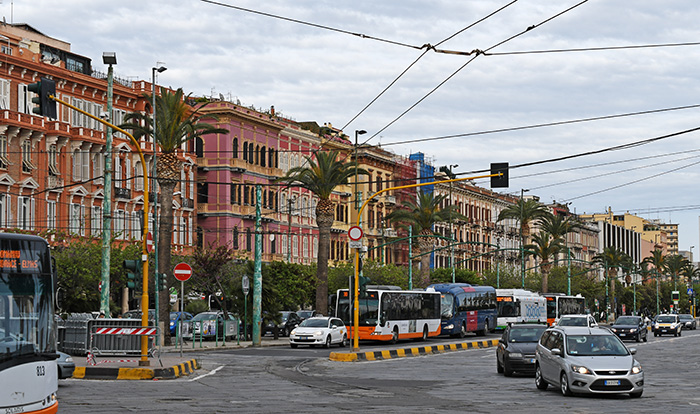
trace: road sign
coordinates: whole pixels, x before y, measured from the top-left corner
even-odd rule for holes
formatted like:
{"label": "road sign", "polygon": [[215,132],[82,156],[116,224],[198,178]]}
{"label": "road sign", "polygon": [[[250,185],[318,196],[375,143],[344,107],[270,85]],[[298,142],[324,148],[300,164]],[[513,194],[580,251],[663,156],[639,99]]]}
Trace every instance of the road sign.
{"label": "road sign", "polygon": [[690,295],[694,294],[693,293],[693,289],[692,288],[688,288],[687,290],[687,294]]}
{"label": "road sign", "polygon": [[152,253],[154,249],[154,241],[152,232],[148,232],[146,236],[146,243],[147,251],[148,253]]}
{"label": "road sign", "polygon": [[348,243],[350,249],[362,249],[363,245],[362,241],[360,240],[356,241],[352,240]]}
{"label": "road sign", "polygon": [[247,296],[249,292],[249,280],[247,275],[244,275],[242,279],[242,289],[245,296]]}
{"label": "road sign", "polygon": [[175,266],[174,271],[174,277],[178,280],[183,282],[188,280],[192,275],[192,269],[190,265],[186,263],[180,263]]}
{"label": "road sign", "polygon": [[357,241],[361,240],[363,236],[363,232],[361,228],[358,226],[353,226],[349,228],[348,232],[348,236],[351,241]]}

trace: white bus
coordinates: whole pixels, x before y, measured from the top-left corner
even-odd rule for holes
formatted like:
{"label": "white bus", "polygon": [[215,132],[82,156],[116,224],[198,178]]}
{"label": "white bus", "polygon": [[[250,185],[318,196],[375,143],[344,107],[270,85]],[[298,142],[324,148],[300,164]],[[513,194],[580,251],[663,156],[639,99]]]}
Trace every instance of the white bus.
{"label": "white bus", "polygon": [[497,329],[505,329],[510,323],[547,323],[547,307],[546,298],[536,293],[521,289],[496,289],[496,297],[498,308]]}

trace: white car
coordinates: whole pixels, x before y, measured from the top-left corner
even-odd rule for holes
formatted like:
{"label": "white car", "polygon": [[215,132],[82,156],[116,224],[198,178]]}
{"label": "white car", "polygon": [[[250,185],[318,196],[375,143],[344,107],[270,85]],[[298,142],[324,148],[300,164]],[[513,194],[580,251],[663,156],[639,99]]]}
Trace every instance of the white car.
{"label": "white car", "polygon": [[347,329],[342,320],[332,317],[313,317],[304,320],[291,332],[289,338],[291,347],[295,348],[299,345],[307,345],[311,346],[322,345],[329,349],[332,344],[338,344],[342,347],[347,346],[348,340]]}
{"label": "white car", "polygon": [[556,322],[556,326],[569,326],[598,327],[598,324],[593,317],[593,316],[585,314],[577,315],[571,314],[569,315],[565,315],[560,317],[558,321]]}

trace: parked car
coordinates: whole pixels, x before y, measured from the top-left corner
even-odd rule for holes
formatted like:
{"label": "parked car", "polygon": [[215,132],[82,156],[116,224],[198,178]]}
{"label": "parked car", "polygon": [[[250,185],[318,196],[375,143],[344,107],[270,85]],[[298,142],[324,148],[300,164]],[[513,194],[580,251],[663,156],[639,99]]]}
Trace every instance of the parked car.
{"label": "parked car", "polygon": [[643,341],[646,342],[648,333],[647,330],[647,326],[643,318],[639,316],[621,316],[611,325],[610,330],[622,339],[633,339],[637,342]]}
{"label": "parked car", "polygon": [[[192,313],[186,312],[170,312],[170,320],[169,327],[171,336],[175,336],[177,333],[178,325],[182,315],[183,326],[185,322],[190,322],[193,317]],[[183,328],[184,332],[186,328]]]}
{"label": "parked car", "polygon": [[314,310],[300,310],[296,311],[297,315],[303,320],[313,317],[316,315],[316,311]]}
{"label": "parked car", "polygon": [[676,337],[682,335],[682,324],[678,315],[676,314],[659,314],[655,320],[654,325],[654,336],[660,336],[664,334],[672,334]]}
{"label": "parked car", "polygon": [[327,348],[336,343],[341,347],[346,347],[348,342],[347,335],[347,329],[342,320],[332,317],[312,317],[301,322],[298,327],[291,331],[290,337],[290,346],[295,349],[299,345],[307,345],[312,346],[319,345],[323,345]]}
{"label": "parked car", "polygon": [[265,325],[264,325],[262,334],[264,335],[268,333],[274,334],[276,328],[279,336],[289,336],[290,332],[301,323],[302,319],[295,311],[281,311],[276,319],[268,318]]}
{"label": "parked car", "polygon": [[562,326],[583,326],[596,327],[599,325],[592,316],[587,314],[577,315],[572,314],[568,315],[561,316],[555,325]]}
{"label": "parked car", "polygon": [[227,313],[228,317],[225,324],[224,314],[220,311],[209,311],[197,314],[190,321],[192,324],[191,331],[195,338],[201,335],[203,339],[224,338],[234,338],[237,334],[236,330],[237,322],[234,316],[230,313]]}
{"label": "parked car", "polygon": [[[141,310],[131,310],[122,314],[122,318],[127,319],[141,319]],[[148,312],[148,320],[152,320],[154,321],[156,316],[155,311],[155,309],[149,309]]]}
{"label": "parked car", "polygon": [[57,359],[58,371],[58,379],[63,379],[72,377],[74,371],[76,366],[71,356],[61,351],[57,351],[59,358]]}
{"label": "parked car", "polygon": [[547,328],[547,324],[514,324],[506,327],[500,340],[496,351],[497,365],[497,372],[502,373],[507,377],[512,376],[513,372],[527,373],[532,374],[535,370],[535,351],[538,341],[542,334]]}
{"label": "parked car", "polygon": [[693,330],[697,329],[697,323],[695,318],[690,314],[678,314],[679,318],[682,324],[682,329]]}
{"label": "parked car", "polygon": [[620,339],[607,328],[555,326],[544,332],[536,348],[536,361],[535,382],[537,389],[546,390],[550,384],[558,386],[564,396],[580,393],[593,394],[614,394],[627,393],[634,398],[641,397],[643,392],[644,376],[641,365],[633,356],[637,352],[634,348],[628,349]]}

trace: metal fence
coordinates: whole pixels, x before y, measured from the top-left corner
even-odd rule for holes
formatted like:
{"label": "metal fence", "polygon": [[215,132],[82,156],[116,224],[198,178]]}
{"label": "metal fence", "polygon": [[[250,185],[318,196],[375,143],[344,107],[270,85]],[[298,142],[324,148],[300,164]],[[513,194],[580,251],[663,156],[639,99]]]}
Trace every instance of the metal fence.
{"label": "metal fence", "polygon": [[[102,318],[94,319],[93,315],[88,313],[72,314],[64,321],[62,329],[59,325],[58,338],[58,350],[76,356],[87,355],[89,350],[99,355],[117,355],[140,354],[140,335],[92,335],[95,329],[100,327],[125,328],[136,328],[141,327],[141,319],[122,319]],[[153,338],[149,337],[149,349],[153,347]],[[149,321],[149,325],[155,325],[154,321]]]}

